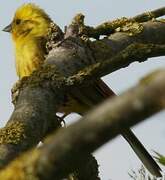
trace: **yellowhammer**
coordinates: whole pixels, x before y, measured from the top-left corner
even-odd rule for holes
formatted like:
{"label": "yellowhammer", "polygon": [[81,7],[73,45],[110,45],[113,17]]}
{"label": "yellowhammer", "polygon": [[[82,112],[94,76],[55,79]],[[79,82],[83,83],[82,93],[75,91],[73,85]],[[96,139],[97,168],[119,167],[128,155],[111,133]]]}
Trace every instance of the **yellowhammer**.
{"label": "yellowhammer", "polygon": [[[13,20],[11,24],[4,29],[4,31],[11,32],[13,41],[15,46],[16,58],[16,65],[17,75],[21,78],[25,76],[28,76],[35,70],[44,62],[46,43],[46,36],[49,28],[52,21],[48,15],[41,9],[37,6],[31,3],[24,5],[17,9]],[[59,109],[65,113],[76,112],[82,115],[86,111],[91,108],[91,105],[94,105],[100,102],[100,100],[104,100],[106,97],[114,95],[113,91],[101,80],[99,80],[91,86],[84,92],[85,96],[81,96],[75,95],[77,96],[67,98],[64,106]],[[141,160],[146,167],[153,175],[157,176],[161,176],[160,172],[160,168],[136,137],[129,128],[128,130],[123,133],[124,138],[127,140],[137,155]],[[117,163],[121,163],[119,159]]]}

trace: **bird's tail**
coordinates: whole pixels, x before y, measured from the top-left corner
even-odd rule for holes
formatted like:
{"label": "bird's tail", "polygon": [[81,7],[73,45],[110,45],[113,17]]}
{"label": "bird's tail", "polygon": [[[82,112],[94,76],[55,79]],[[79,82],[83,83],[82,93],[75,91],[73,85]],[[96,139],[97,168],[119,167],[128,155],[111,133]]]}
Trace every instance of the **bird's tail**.
{"label": "bird's tail", "polygon": [[130,129],[127,129],[121,133],[124,138],[125,138],[132,148],[136,154],[142,162],[144,166],[148,169],[151,174],[157,177],[161,177],[162,176],[160,172],[161,172],[161,170],[157,163],[155,161],[152,157],[147,151],[143,145],[137,138],[134,134]]}

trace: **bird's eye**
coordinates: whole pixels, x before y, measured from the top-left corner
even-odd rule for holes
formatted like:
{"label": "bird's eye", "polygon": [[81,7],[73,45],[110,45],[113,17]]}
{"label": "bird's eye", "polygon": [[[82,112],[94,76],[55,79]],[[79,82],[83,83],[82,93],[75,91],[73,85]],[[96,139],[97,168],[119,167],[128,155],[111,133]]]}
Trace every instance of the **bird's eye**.
{"label": "bird's eye", "polygon": [[20,19],[16,19],[15,23],[17,24],[15,25],[19,25],[21,22],[21,20]]}

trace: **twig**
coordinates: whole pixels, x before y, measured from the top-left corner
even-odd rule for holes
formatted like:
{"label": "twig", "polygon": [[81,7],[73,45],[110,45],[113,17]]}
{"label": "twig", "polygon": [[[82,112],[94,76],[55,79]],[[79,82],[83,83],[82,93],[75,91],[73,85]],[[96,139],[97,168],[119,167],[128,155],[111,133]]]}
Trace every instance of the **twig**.
{"label": "twig", "polygon": [[123,26],[127,26],[128,24],[132,24],[136,23],[137,26],[139,22],[140,23],[145,22],[162,16],[165,15],[165,7],[164,7],[151,11],[146,12],[138,15],[132,18],[130,18],[122,17],[122,18],[107,22],[105,22],[101,24],[94,28],[94,27],[84,25],[84,15],[80,14],[76,15],[73,20],[72,23],[77,24],[79,27],[79,33],[82,37],[82,35],[86,35],[88,37],[92,37],[96,39],[100,39],[98,38],[102,35],[109,35],[115,32],[116,29],[120,27],[121,29]]}
{"label": "twig", "polygon": [[165,15],[165,7],[161,7],[163,8],[159,8],[152,11],[145,12],[136,16],[131,19],[133,19],[138,22],[144,22],[154,19],[152,18],[157,18]]}

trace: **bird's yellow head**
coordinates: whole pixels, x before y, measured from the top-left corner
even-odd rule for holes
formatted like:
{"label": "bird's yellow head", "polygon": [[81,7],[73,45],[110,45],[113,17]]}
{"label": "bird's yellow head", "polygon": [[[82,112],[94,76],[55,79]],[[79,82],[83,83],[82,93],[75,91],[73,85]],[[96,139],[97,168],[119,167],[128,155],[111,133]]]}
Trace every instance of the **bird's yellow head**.
{"label": "bird's yellow head", "polygon": [[42,64],[45,58],[45,52],[46,44],[45,46],[47,33],[48,32],[50,25],[52,21],[49,17],[44,11],[34,4],[30,3],[23,5],[16,10],[14,17],[11,24],[5,28],[4,27],[4,31],[9,32],[11,32],[15,47],[16,63],[17,76],[18,74],[19,78],[21,78],[25,76],[28,76]]}
{"label": "bird's yellow head", "polygon": [[50,17],[40,8],[34,4],[32,3],[27,3],[29,4],[25,4],[18,8],[16,12],[15,13],[12,23],[3,30],[12,33],[13,40],[16,41],[19,39],[23,38],[27,38],[42,37],[46,35],[47,31],[51,21]]}

